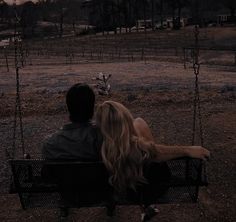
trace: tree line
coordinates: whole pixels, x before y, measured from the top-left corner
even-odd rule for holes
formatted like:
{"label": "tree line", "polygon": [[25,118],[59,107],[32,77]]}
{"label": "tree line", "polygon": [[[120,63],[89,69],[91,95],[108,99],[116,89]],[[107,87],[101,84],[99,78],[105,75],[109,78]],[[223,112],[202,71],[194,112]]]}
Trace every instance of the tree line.
{"label": "tree line", "polygon": [[[0,22],[5,23],[9,26],[13,26],[15,14],[16,10],[19,18],[19,25],[22,31],[22,35],[26,37],[26,29],[33,36],[38,23],[38,21],[48,21],[54,23],[59,36],[62,36],[64,32],[64,24],[71,24],[71,27],[75,30],[76,25],[78,25],[80,21],[87,21],[87,23],[96,27],[97,31],[103,31],[101,32],[112,30],[115,32],[120,32],[123,26],[127,31],[131,31],[131,28],[136,26],[137,20],[143,20],[145,24],[146,20],[151,20],[151,28],[155,30],[155,23],[158,21],[163,27],[163,22],[166,16],[171,16],[174,23],[174,28],[180,28],[180,18],[183,16],[192,18],[192,24],[202,24],[207,17],[207,16],[215,13],[223,8],[229,13],[235,22],[236,0],[40,0],[35,4],[30,1],[18,6],[10,6],[5,3],[4,0],[0,0]],[[145,31],[148,25],[144,24]]]}

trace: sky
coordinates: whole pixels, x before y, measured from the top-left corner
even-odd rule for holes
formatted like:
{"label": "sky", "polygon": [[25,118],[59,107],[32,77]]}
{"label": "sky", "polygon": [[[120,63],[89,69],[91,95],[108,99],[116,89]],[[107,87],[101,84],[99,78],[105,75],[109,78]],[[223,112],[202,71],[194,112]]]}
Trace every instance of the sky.
{"label": "sky", "polygon": [[[16,3],[18,5],[22,4],[28,1],[36,2],[38,0],[16,0]],[[4,0],[5,2],[9,4],[13,4],[15,1],[13,0]]]}

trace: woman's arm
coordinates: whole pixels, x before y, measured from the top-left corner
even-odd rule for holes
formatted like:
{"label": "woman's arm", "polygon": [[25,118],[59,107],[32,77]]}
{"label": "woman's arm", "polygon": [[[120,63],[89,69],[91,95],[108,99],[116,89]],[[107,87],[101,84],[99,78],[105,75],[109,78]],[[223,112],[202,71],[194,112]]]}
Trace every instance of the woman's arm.
{"label": "woman's arm", "polygon": [[154,143],[154,138],[148,125],[142,118],[135,118],[133,124],[141,143],[141,147],[147,150],[150,155],[150,158],[154,161],[161,162],[166,161],[177,158],[186,157],[199,158],[205,160],[209,158],[210,154],[210,152],[206,149],[200,146],[169,146],[157,144]]}
{"label": "woman's arm", "polygon": [[150,155],[149,158],[153,161],[162,162],[177,158],[185,157],[198,158],[202,159],[203,160],[207,160],[210,156],[210,152],[206,149],[200,146],[170,146],[157,144],[150,142],[142,142],[145,143],[144,147],[146,148]]}

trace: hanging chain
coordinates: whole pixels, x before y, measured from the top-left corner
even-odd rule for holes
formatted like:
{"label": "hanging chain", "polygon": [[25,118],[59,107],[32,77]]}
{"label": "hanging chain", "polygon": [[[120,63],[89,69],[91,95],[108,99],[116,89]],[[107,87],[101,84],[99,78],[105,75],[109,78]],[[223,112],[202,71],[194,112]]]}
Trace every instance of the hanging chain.
{"label": "hanging chain", "polygon": [[[194,105],[193,121],[192,140],[192,145],[195,145],[196,125],[197,117],[198,114],[199,125],[200,141],[201,146],[204,146],[203,133],[202,120],[201,109],[201,105],[199,89],[199,75],[200,71],[199,54],[199,30],[198,26],[195,26],[195,30],[194,32],[195,38],[195,42],[194,59],[193,66],[195,77],[195,86]],[[207,178],[206,165],[202,162],[201,167],[202,165],[202,172],[204,183],[208,184],[207,183]]]}
{"label": "hanging chain", "polygon": [[192,145],[196,144],[195,143],[196,126],[197,114],[198,116],[199,122],[200,140],[201,146],[203,146],[203,133],[202,122],[201,107],[200,102],[199,83],[199,74],[200,70],[199,55],[199,31],[198,26],[195,26],[195,30],[194,32],[195,38],[195,42],[194,59],[193,66],[195,77],[195,86],[194,105],[193,122],[192,141]]}
{"label": "hanging chain", "polygon": [[23,130],[22,115],[21,101],[20,92],[20,82],[19,71],[20,67],[19,62],[19,55],[21,55],[21,51],[18,50],[24,50],[22,49],[23,48],[19,49],[19,42],[17,34],[17,24],[19,23],[19,19],[17,15],[16,6],[15,8],[15,20],[14,39],[14,52],[15,62],[16,82],[16,91],[15,110],[13,128],[13,138],[12,153],[9,153],[8,151],[8,155],[12,160],[15,156],[16,144],[16,135],[17,121],[17,117],[19,118],[20,132],[20,136],[22,152],[23,156],[25,155],[25,147]]}

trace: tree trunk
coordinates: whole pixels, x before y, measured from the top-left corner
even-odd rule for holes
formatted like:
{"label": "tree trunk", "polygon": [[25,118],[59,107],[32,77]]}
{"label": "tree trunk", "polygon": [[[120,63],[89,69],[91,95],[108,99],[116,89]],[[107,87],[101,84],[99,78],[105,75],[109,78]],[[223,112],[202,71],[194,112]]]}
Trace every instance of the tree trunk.
{"label": "tree trunk", "polygon": [[128,22],[129,32],[131,32],[131,0],[128,0]]}
{"label": "tree trunk", "polygon": [[63,36],[63,28],[64,16],[63,9],[61,9],[60,20],[60,34],[59,32],[60,38]]}
{"label": "tree trunk", "polygon": [[154,32],[154,0],[152,0],[151,3],[151,10],[152,24],[152,29]]}
{"label": "tree trunk", "polygon": [[138,21],[138,7],[137,0],[135,2],[134,9],[134,13],[135,17],[134,15],[136,29],[136,32],[138,32],[137,19]]}
{"label": "tree trunk", "polygon": [[194,6],[195,9],[194,22],[196,25],[200,25],[199,16],[199,1],[197,0],[195,0],[195,8]]}
{"label": "tree trunk", "polygon": [[160,14],[161,24],[162,29],[163,27],[163,0],[161,0],[160,3]]}
{"label": "tree trunk", "polygon": [[179,4],[178,9],[178,16],[177,25],[176,23],[177,27],[175,28],[180,29],[181,27],[181,18],[182,6],[183,5]]}
{"label": "tree trunk", "polygon": [[230,7],[230,14],[232,18],[236,15],[235,14],[236,8],[234,7]]}
{"label": "tree trunk", "polygon": [[101,23],[102,28],[101,26],[102,30],[102,35],[106,34],[104,32],[104,21],[103,14],[103,10],[101,2],[99,4],[99,11]]}
{"label": "tree trunk", "polygon": [[116,16],[114,8],[114,4],[113,0],[111,4],[112,18],[112,27],[114,31],[114,34],[117,34],[117,29],[116,31],[117,25],[116,20]]}
{"label": "tree trunk", "polygon": [[172,29],[176,28],[175,27],[175,8],[176,7],[172,6]]}
{"label": "tree trunk", "polygon": [[146,0],[143,0],[143,9],[144,23],[144,30],[146,34]]}
{"label": "tree trunk", "polygon": [[121,25],[121,17],[120,4],[120,0],[117,0],[118,16],[119,24],[119,33],[121,33],[121,28],[122,30]]}
{"label": "tree trunk", "polygon": [[75,20],[72,21],[72,26],[75,37],[76,35],[76,31],[75,24]]}

